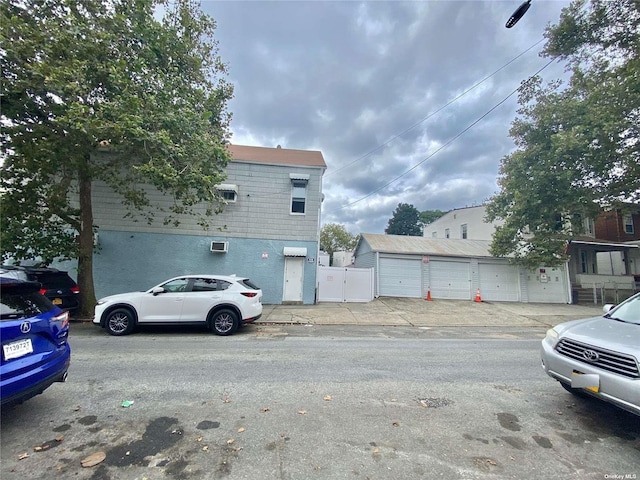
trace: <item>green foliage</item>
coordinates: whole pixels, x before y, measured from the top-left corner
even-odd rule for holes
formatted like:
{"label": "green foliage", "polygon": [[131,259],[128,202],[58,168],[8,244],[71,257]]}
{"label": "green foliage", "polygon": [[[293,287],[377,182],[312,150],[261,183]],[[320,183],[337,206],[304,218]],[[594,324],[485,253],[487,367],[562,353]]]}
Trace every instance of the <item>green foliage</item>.
{"label": "green foliage", "polygon": [[594,218],[601,207],[640,201],[640,28],[639,4],[631,0],[594,1],[587,7],[584,1],[573,2],[562,14],[559,24],[547,28],[544,55],[567,60],[573,71],[568,86],[556,81],[544,87],[539,77],[523,84],[520,90],[518,118],[514,120],[510,133],[519,149],[502,159],[498,182],[501,190],[492,198],[487,210],[487,220],[504,219],[506,223],[497,229],[492,245],[492,255],[513,255],[517,262],[535,268],[541,264],[558,265],[567,259],[565,251],[566,241],[582,233],[582,219],[588,217]]}
{"label": "green foliage", "polygon": [[[229,155],[225,145],[229,137],[227,103],[233,94],[232,86],[225,81],[226,67],[218,56],[213,34],[216,23],[189,0],[112,0],[103,3],[92,0],[8,0],[0,6],[2,89],[1,105],[3,128],[0,142],[7,155],[1,168],[2,213],[1,254],[19,259],[40,256],[47,262],[56,257],[79,258],[79,275],[93,275],[80,264],[90,262],[93,227],[90,186],[99,180],[120,195],[131,216],[141,215],[151,222],[158,213],[164,222],[177,222],[180,214],[195,214],[194,206],[203,202],[207,207],[200,219],[202,225],[222,205],[214,186],[222,180]],[[169,211],[157,212],[144,186],[149,184],[175,200]],[[157,10],[166,14],[162,20],[156,19]]]}
{"label": "green foliage", "polygon": [[420,218],[420,212],[412,205],[404,203],[399,203],[396,209],[394,210],[392,218],[388,222],[385,232],[386,234],[412,236],[422,236],[422,226]]}
{"label": "green foliage", "polygon": [[359,238],[359,235],[354,235],[347,231],[343,225],[332,223],[323,226],[320,235],[320,249],[329,254],[332,259],[333,253],[337,251],[352,251],[355,247]]}
{"label": "green foliage", "polygon": [[419,217],[422,225],[427,225],[433,222],[443,216],[446,212],[439,210],[427,210],[420,212]]}

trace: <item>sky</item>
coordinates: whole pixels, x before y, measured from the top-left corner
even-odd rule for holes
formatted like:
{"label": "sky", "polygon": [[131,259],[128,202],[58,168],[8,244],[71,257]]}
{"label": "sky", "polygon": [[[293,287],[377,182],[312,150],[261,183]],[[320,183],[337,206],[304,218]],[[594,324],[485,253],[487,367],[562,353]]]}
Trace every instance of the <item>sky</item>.
{"label": "sky", "polygon": [[564,65],[541,57],[546,25],[558,22],[561,10],[570,3],[563,0],[535,0],[520,22],[509,30],[504,25],[523,0],[358,1],[202,1],[202,10],[216,19],[220,56],[228,66],[228,79],[234,86],[234,97],[228,108],[233,115],[231,126],[233,144],[321,151],[328,166],[323,179],[322,223],[341,223],[351,234],[383,232],[399,203],[408,203],[420,210],[448,210],[481,204],[498,191],[497,179],[501,159],[516,149],[509,130],[519,108],[516,90],[522,82],[543,68],[541,75],[545,82],[563,77]]}

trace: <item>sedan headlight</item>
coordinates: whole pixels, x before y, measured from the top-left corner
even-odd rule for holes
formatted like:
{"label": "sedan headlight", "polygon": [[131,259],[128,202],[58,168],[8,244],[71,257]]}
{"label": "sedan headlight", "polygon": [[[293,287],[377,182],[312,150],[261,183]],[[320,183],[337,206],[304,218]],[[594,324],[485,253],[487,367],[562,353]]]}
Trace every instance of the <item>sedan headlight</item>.
{"label": "sedan headlight", "polygon": [[559,340],[559,333],[553,328],[552,328],[548,330],[547,329],[545,341],[549,343],[552,348],[555,348]]}

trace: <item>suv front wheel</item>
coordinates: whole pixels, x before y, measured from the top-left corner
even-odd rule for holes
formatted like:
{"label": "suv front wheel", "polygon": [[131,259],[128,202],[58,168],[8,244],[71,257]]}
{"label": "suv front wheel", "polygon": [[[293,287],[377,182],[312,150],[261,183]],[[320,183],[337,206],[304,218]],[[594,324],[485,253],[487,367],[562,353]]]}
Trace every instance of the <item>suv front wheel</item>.
{"label": "suv front wheel", "polygon": [[105,329],[110,335],[117,336],[123,336],[132,333],[135,326],[135,322],[133,314],[129,308],[118,308],[109,312],[105,320]]}

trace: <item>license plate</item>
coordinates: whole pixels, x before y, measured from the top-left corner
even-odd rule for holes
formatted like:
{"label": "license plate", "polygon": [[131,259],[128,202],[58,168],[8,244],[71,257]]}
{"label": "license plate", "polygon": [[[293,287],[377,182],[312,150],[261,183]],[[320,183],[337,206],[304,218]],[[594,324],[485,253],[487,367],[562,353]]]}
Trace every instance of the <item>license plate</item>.
{"label": "license plate", "polygon": [[16,358],[26,355],[33,352],[33,349],[31,339],[27,339],[11,343],[3,346],[3,351],[5,360]]}
{"label": "license plate", "polygon": [[56,305],[61,305],[63,302],[61,298],[54,298],[52,301],[53,304]]}
{"label": "license plate", "polygon": [[592,392],[597,393],[599,392],[599,375],[595,374],[584,374],[580,372],[575,371],[572,373],[571,386],[574,388],[583,388]]}

